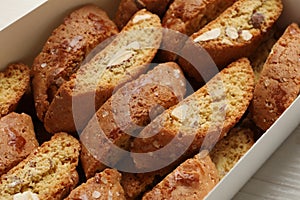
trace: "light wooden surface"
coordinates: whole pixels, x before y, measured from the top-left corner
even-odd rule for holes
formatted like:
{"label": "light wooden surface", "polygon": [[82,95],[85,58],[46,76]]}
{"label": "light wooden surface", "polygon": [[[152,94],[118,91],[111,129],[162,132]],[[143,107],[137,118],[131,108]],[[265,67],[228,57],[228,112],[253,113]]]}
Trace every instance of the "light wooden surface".
{"label": "light wooden surface", "polygon": [[300,125],[288,138],[280,147],[256,173],[246,184],[240,191],[233,199],[234,200],[274,200],[300,200]]}

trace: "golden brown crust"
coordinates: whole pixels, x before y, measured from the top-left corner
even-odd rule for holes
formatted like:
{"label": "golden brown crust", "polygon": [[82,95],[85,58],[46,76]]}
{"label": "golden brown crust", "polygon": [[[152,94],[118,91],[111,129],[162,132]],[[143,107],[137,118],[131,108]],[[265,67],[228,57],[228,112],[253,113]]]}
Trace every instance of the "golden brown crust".
{"label": "golden brown crust", "polygon": [[263,67],[259,81],[255,88],[253,102],[251,106],[251,112],[253,116],[253,119],[257,126],[264,130],[267,130],[298,96],[300,89],[300,72],[299,61],[300,49],[298,44],[300,43],[300,30],[297,24],[291,24],[282,36],[273,47],[271,52],[266,62]]}
{"label": "golden brown crust", "polygon": [[[189,52],[191,47],[189,43],[195,43],[206,50],[219,68],[222,68],[237,59],[250,56],[256,50],[258,46],[263,40],[266,33],[270,30],[281,14],[283,6],[281,0],[272,0],[268,1],[260,0],[239,0],[226,10],[217,18],[195,33],[190,37],[190,41],[186,44],[182,51],[183,55]],[[202,78],[191,69],[194,67],[183,59],[179,59],[179,63],[183,68],[185,72],[198,81],[201,82]]]}
{"label": "golden brown crust", "polygon": [[[179,67],[176,63],[170,62],[160,64],[146,74],[142,75],[137,79],[124,85],[103,104],[80,135],[81,141],[84,147],[82,150],[81,161],[86,177],[90,177],[94,175],[96,171],[101,171],[107,166],[99,161],[105,159],[112,167],[117,163],[122,155],[118,155],[118,153],[113,151],[111,145],[117,146],[128,151],[129,148],[131,136],[136,134],[154,118],[166,109],[176,104],[183,99],[185,92],[185,79]],[[97,154],[93,156],[91,152]],[[107,141],[110,140],[112,144]]]}
{"label": "golden brown crust", "polygon": [[184,34],[190,35],[197,31],[206,24],[210,21],[214,19],[228,7],[233,4],[236,0],[195,0],[183,1],[185,0],[175,0],[170,6],[165,15],[162,21],[163,27],[178,31]]}
{"label": "golden brown crust", "polygon": [[73,88],[75,84],[73,80],[72,79],[69,81],[64,83],[59,89],[48,109],[45,116],[44,123],[45,128],[48,132],[53,133],[57,132],[59,130],[66,130],[70,133],[74,132],[76,130],[72,113],[72,88]]}
{"label": "golden brown crust", "polygon": [[[80,68],[70,81],[64,83],[59,89],[46,114],[44,122],[46,130],[52,133],[60,131],[65,131],[71,133],[84,128],[93,115],[108,98],[112,95],[113,91],[125,84],[127,82],[135,79],[147,70],[149,64],[154,57],[160,44],[162,36],[160,20],[157,16],[145,10],[140,10],[114,40],[87,63]],[[77,117],[74,120],[73,116]],[[147,35],[150,37],[143,37]]]}
{"label": "golden brown crust", "polygon": [[22,192],[30,191],[39,197],[39,199],[52,200],[59,200],[64,198],[77,184],[79,180],[76,168],[78,164],[78,160],[80,148],[79,142],[74,138],[66,133],[57,133],[52,137],[50,141],[44,143],[34,151],[25,159],[0,178],[0,196],[8,200],[13,199],[13,196]]}
{"label": "golden brown crust", "polygon": [[82,184],[73,190],[70,194],[65,200],[91,199],[104,200],[110,199],[119,200],[125,200],[124,191],[121,185],[120,186],[121,175],[117,170],[111,169],[105,169],[102,173],[97,173],[94,177],[89,179],[87,182]]}
{"label": "golden brown crust", "polygon": [[124,189],[126,195],[126,199],[131,200],[135,199],[141,194],[146,191],[147,187],[152,186],[153,186],[155,180],[155,176],[158,174],[154,172],[150,172],[148,173],[123,173],[121,183]]}
{"label": "golden brown crust", "polygon": [[18,114],[13,112],[5,116],[0,119],[0,176],[5,173],[24,159],[35,149],[39,146],[37,141],[35,135],[33,124],[30,116],[26,114],[22,113],[23,114]]}
{"label": "golden brown crust", "polygon": [[162,169],[150,172],[144,173],[129,173],[123,172],[122,174],[121,185],[123,186],[125,194],[127,200],[131,200],[138,199],[143,194],[148,191],[152,188],[158,183],[168,174],[172,172],[180,163],[179,162],[177,163],[173,163],[170,165]]}
{"label": "golden brown crust", "polygon": [[37,115],[42,122],[44,120],[44,116],[52,100],[58,89],[64,82],[69,80],[70,76],[75,73],[78,68],[89,52],[100,43],[106,39],[118,33],[118,30],[116,26],[109,18],[103,10],[94,5],[87,5],[72,12],[69,16],[65,18],[63,23],[54,30],[46,42],[42,50],[34,60],[32,68],[33,79],[32,83],[33,87],[34,97]]}
{"label": "golden brown crust", "polygon": [[198,154],[193,158],[187,160],[181,164],[171,173],[165,178],[149,192],[144,195],[142,199],[145,200],[156,200],[165,199],[180,200],[185,199],[194,200],[203,199],[209,192],[219,181],[218,171],[208,155],[207,156],[208,152],[206,152],[206,155],[201,155],[205,152],[200,152],[202,153]]}
{"label": "golden brown crust", "polygon": [[28,89],[29,89],[30,85],[30,69],[25,65],[21,63],[16,63],[8,66],[6,70],[4,72],[0,72],[0,118],[15,110],[15,109],[21,98]]}
{"label": "golden brown crust", "polygon": [[143,130],[139,136],[141,138],[135,138],[132,145],[131,151],[140,154],[134,154],[133,158],[137,168],[151,170],[151,168],[161,167],[166,163],[167,165],[179,157],[186,156],[190,156],[197,152],[201,148],[206,148],[210,149],[218,140],[225,136],[228,131],[237,123],[244,113],[253,97],[254,83],[254,75],[248,59],[243,58],[231,64],[212,79],[207,84],[175,106],[167,110],[159,116],[147,126]]}
{"label": "golden brown crust", "polygon": [[[209,22],[214,19],[219,15],[227,8],[233,4],[237,0],[178,0],[174,0],[167,11],[162,20],[162,24],[164,28],[170,29],[179,32],[178,35],[167,32],[164,36],[162,43],[162,48],[175,51],[179,52],[183,46],[186,39],[180,33],[189,36],[200,29]],[[165,51],[160,51],[158,55],[160,60],[167,61],[175,61],[178,55]]]}
{"label": "golden brown crust", "polygon": [[121,0],[118,9],[116,13],[115,20],[114,20],[116,24],[120,30],[127,24],[130,19],[135,13],[141,9],[145,8],[151,12],[161,17],[163,16],[167,7],[172,0]]}

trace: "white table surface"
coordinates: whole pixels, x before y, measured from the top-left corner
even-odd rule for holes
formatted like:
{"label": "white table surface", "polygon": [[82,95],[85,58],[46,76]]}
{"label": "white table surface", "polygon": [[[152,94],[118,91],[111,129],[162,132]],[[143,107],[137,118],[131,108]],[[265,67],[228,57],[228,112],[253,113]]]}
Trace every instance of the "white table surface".
{"label": "white table surface", "polygon": [[[236,200],[274,200],[300,200],[300,125],[281,146],[243,187],[236,195],[233,199]],[[7,25],[16,20],[37,7],[47,0],[0,0],[0,30],[4,28]]]}
{"label": "white table surface", "polygon": [[233,199],[236,200],[276,200],[300,200],[300,125],[279,148],[273,154],[248,182],[244,186],[240,191]]}

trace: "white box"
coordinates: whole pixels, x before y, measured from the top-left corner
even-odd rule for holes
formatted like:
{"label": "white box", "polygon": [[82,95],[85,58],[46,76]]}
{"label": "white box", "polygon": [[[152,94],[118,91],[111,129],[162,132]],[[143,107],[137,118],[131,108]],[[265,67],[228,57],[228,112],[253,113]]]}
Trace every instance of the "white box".
{"label": "white box", "polygon": [[[109,13],[110,17],[114,16],[119,0],[42,0],[41,6],[34,7],[35,9],[30,9],[28,14],[16,21],[0,31],[0,70],[4,69],[9,63],[20,61],[24,62],[31,66],[33,59],[41,49],[44,43],[54,28],[58,26],[66,15],[79,6],[89,3],[94,3],[105,9]],[[209,194],[206,199],[231,199],[247,181],[290,134],[297,126],[300,122],[300,98],[297,99],[259,140],[255,144],[251,149],[213,190]],[[298,0],[283,0],[284,4],[284,11],[280,21],[280,26],[285,27],[292,22],[300,23],[300,13],[298,10],[300,3]],[[12,23],[8,19],[6,23]],[[1,24],[3,27],[3,20]]]}

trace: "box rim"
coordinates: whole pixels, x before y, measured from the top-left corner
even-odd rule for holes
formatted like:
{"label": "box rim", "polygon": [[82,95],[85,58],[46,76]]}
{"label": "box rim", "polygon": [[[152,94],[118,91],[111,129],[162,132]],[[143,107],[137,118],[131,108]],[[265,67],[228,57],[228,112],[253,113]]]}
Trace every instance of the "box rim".
{"label": "box rim", "polygon": [[[230,190],[232,192],[221,193],[221,191],[224,192],[224,188],[230,187],[230,179],[233,180],[236,175],[234,176],[231,174],[239,174],[245,170],[245,164],[249,162],[249,159],[252,160],[254,149],[256,149],[262,145],[266,139],[264,138],[270,138],[272,133],[279,127],[282,127],[285,123],[288,124],[287,119],[292,117],[291,113],[297,112],[296,107],[300,107],[300,97],[298,97],[289,107],[263,135],[258,139],[250,150],[243,156],[229,173],[219,182],[217,186],[214,187],[206,197],[206,199],[216,199],[217,196],[222,194],[222,200],[226,197],[232,198],[236,193],[249,179],[258,169],[271,155],[286,139],[299,124],[300,122],[300,118],[294,119],[292,125],[288,127],[288,134],[284,135],[285,136],[280,137],[280,142],[273,146],[268,148],[267,156],[263,156],[264,158],[259,161],[256,166],[251,168],[251,170],[246,174],[246,178],[243,178],[243,181],[239,181],[238,183],[240,186]],[[45,2],[33,9],[24,16],[19,19],[15,21],[4,29],[0,31],[0,35],[5,31],[13,26],[18,25],[22,19],[27,17],[34,12],[40,9],[46,4],[54,0],[46,0]],[[280,25],[285,26],[292,21],[296,21],[300,19],[292,20],[289,18],[289,22],[281,20]],[[99,2],[95,0],[90,0],[88,1],[76,1],[81,5],[91,2]],[[237,173],[238,170],[241,170],[241,168],[244,168],[241,172]],[[5,66],[0,66],[0,72],[2,68],[7,66]],[[282,2],[287,2],[287,0],[286,0]],[[75,5],[71,6],[75,8]]]}

